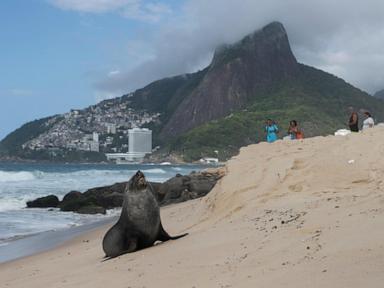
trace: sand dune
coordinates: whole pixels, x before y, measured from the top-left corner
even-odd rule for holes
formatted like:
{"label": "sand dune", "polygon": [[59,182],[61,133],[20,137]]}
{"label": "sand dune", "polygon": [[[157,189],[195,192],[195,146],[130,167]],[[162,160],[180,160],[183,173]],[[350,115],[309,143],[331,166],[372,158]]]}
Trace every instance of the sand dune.
{"label": "sand dune", "polygon": [[383,287],[384,277],[384,127],[377,127],[366,132],[342,137],[319,137],[297,141],[279,141],[273,144],[262,143],[243,148],[239,155],[230,160],[225,167],[227,174],[205,198],[164,208],[162,214],[164,226],[172,234],[188,231],[191,235],[176,241],[171,241],[108,261],[102,262],[101,240],[108,227],[104,227],[80,237],[54,250],[6,264],[0,265],[0,287],[202,287]]}

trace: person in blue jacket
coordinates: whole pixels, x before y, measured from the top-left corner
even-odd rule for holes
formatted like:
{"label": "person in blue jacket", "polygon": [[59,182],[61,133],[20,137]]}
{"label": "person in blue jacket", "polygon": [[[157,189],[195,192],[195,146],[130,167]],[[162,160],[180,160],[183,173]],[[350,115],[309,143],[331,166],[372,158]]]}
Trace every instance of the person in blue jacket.
{"label": "person in blue jacket", "polygon": [[265,130],[267,142],[271,143],[277,140],[278,139],[277,134],[279,131],[278,127],[275,123],[275,122],[270,119],[268,119],[266,123]]}

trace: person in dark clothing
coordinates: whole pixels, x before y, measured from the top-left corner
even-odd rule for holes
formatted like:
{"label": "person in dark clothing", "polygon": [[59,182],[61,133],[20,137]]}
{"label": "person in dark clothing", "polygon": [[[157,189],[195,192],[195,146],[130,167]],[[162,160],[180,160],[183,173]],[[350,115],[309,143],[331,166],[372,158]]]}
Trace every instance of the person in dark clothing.
{"label": "person in dark clothing", "polygon": [[352,112],[349,120],[349,127],[352,133],[353,132],[359,132],[358,121],[358,114],[356,112]]}

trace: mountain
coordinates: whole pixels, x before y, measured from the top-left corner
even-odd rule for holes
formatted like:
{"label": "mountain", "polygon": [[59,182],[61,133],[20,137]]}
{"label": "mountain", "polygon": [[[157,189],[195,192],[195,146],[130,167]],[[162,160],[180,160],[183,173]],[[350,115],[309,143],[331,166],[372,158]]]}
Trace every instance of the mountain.
{"label": "mountain", "polygon": [[384,89],[381,90],[376,92],[373,96],[379,99],[384,99]]}
{"label": "mountain", "polygon": [[198,86],[180,104],[162,131],[162,136],[167,137],[177,136],[208,121],[223,117],[232,112],[246,107],[249,102],[255,100],[265,91],[277,83],[288,80],[295,77],[299,71],[298,65],[289,45],[288,38],[284,28],[280,23],[275,22],[246,37],[238,43],[217,49],[212,62]]}
{"label": "mountain", "polygon": [[[101,141],[100,152],[118,151],[123,153],[126,140],[126,129],[135,126],[152,128],[155,145],[160,145],[162,154],[175,153],[190,161],[206,156],[217,156],[224,160],[238,152],[239,147],[264,140],[263,128],[265,119],[272,118],[280,125],[282,137],[290,120],[296,119],[303,129],[306,137],[331,133],[336,129],[345,127],[351,107],[355,110],[369,110],[379,122],[384,120],[384,102],[375,98],[345,82],[341,79],[323,71],[298,63],[291,50],[287,34],[282,24],[278,22],[274,22],[231,45],[223,45],[216,49],[211,65],[198,72],[164,79],[154,82],[143,88],[118,98],[107,100],[88,108],[27,123],[6,137],[0,144],[0,150],[5,155],[16,155],[21,158],[41,157],[41,151],[50,150],[49,159],[59,154],[62,160],[68,157],[68,152],[83,146],[77,142],[79,138],[85,139],[91,132],[99,132]],[[117,132],[111,136],[109,125],[118,126]]]}
{"label": "mountain", "polygon": [[289,121],[293,119],[297,120],[304,131],[305,137],[331,134],[338,129],[347,128],[346,124],[348,120],[351,107],[358,112],[368,110],[374,115],[375,119],[379,122],[384,120],[384,106],[381,100],[376,99],[347,83],[343,80],[323,71],[299,63],[299,72],[295,78],[287,82],[277,84],[264,94],[247,104],[247,108],[234,112],[227,116],[204,124],[185,133],[172,143],[172,150],[182,151],[187,160],[197,159],[203,155],[218,155],[221,159],[226,159],[238,152],[238,148],[264,140],[265,136],[263,132],[264,123],[267,118],[271,118],[275,120],[280,128],[280,137],[285,136]]}

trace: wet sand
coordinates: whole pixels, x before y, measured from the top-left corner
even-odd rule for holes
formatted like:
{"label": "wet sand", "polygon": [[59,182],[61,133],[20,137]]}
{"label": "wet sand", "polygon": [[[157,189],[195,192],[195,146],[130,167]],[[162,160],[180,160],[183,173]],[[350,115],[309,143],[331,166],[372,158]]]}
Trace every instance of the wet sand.
{"label": "wet sand", "polygon": [[110,224],[116,221],[118,217],[111,217],[111,218],[80,226],[54,231],[49,231],[40,233],[15,240],[0,246],[0,263],[11,261],[20,258],[40,253],[54,248],[61,245],[70,240],[75,238],[80,235]]}

